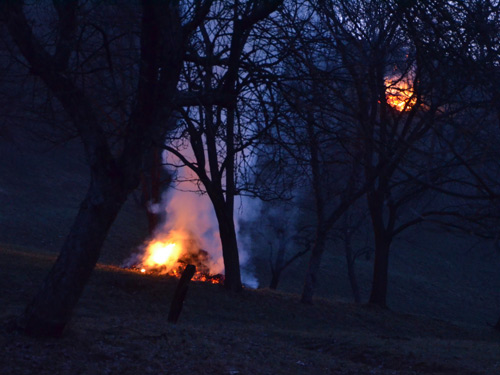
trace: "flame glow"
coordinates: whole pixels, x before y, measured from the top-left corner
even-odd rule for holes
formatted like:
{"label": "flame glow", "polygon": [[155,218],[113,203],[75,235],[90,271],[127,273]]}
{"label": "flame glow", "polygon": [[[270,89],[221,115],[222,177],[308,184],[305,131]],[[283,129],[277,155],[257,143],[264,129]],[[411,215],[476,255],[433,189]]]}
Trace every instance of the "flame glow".
{"label": "flame glow", "polygon": [[389,105],[397,110],[401,112],[406,111],[410,111],[412,107],[416,104],[417,99],[411,83],[409,80],[395,79],[390,79],[385,79],[386,93],[386,100]]}
{"label": "flame glow", "polygon": [[137,270],[143,274],[157,274],[162,275],[166,274],[171,276],[180,277],[187,264],[192,264],[196,266],[197,270],[193,278],[194,281],[210,282],[215,284],[223,282],[224,276],[220,274],[220,269],[208,253],[200,248],[200,243],[189,231],[181,229],[173,229],[166,233],[158,233],[155,238],[145,245],[141,254],[136,255],[129,267]]}
{"label": "flame glow", "polygon": [[[198,189],[195,176],[186,168],[177,171],[177,189],[171,188],[163,195],[161,204],[150,206],[151,212],[164,213],[164,221],[156,230],[152,238],[138,249],[138,253],[132,255],[123,263],[123,267],[135,269],[142,274],[165,274],[180,277],[187,264],[195,264],[197,271],[192,280],[213,283],[224,283],[224,261],[222,255],[222,249],[216,216],[209,198],[206,194],[192,193]],[[242,272],[243,282],[252,287],[257,287],[258,283],[253,275]],[[171,165],[176,164],[176,159],[172,155],[164,154],[164,162]],[[246,254],[243,250],[240,254],[240,261],[244,262]],[[189,160],[195,156],[186,156]]]}
{"label": "flame glow", "polygon": [[150,245],[149,249],[150,253],[150,257],[146,259],[146,264],[162,265],[171,263],[174,259],[178,258],[178,246],[174,243],[168,243],[168,244],[158,241],[160,242],[154,242]]}

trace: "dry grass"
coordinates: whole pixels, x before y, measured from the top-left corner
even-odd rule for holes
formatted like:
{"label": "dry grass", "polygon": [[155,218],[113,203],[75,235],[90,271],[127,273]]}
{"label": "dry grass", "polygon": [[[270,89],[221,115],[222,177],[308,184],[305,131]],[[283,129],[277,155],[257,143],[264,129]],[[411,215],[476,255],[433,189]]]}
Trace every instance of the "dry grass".
{"label": "dry grass", "polygon": [[147,276],[108,266],[99,266],[84,294],[70,326],[62,339],[33,339],[10,330],[8,322],[15,316],[21,314],[24,306],[50,267],[53,257],[17,247],[0,246],[0,260],[3,276],[0,280],[1,328],[0,374],[268,374],[500,374],[500,333],[484,328],[454,325],[445,322],[328,300],[317,300],[313,307],[300,304],[296,295],[260,290],[246,290],[240,295],[227,294],[220,286],[198,283],[191,284],[179,324],[173,325],[166,322],[170,299],[176,284],[176,279]]}

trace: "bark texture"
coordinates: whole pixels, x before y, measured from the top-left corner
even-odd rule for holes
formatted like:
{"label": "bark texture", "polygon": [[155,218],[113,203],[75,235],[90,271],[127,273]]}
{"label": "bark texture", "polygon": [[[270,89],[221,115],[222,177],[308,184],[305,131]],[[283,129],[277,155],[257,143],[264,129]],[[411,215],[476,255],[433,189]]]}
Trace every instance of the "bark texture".
{"label": "bark texture", "polygon": [[78,301],[99,257],[101,248],[110,227],[123,204],[126,194],[110,191],[111,195],[100,200],[96,201],[96,197],[102,196],[94,183],[80,207],[77,217],[54,265],[37,293],[26,309],[23,322],[26,333],[37,336],[60,336],[71,317],[72,312]]}
{"label": "bark texture", "polygon": [[[69,116],[84,146],[91,176],[90,187],[55,263],[36,295],[26,309],[23,320],[25,330],[28,334],[42,336],[60,336],[70,319],[73,311],[98,260],[103,242],[120,209],[130,193],[138,186],[144,158],[153,145],[164,137],[172,108],[171,102],[176,93],[178,79],[183,58],[186,38],[193,26],[190,22],[182,28],[177,1],[149,1],[143,0],[142,5],[140,48],[139,79],[133,107],[129,116],[119,125],[122,138],[112,138],[102,125],[99,110],[93,103],[93,90],[80,85],[78,79],[66,72],[73,49],[77,47],[76,38],[78,1],[54,2],[59,19],[56,51],[51,55],[37,38],[24,13],[23,1],[1,2],[0,9],[3,13],[3,19],[13,40],[30,66],[32,73],[37,75],[53,93]],[[196,13],[195,20],[202,15]]]}

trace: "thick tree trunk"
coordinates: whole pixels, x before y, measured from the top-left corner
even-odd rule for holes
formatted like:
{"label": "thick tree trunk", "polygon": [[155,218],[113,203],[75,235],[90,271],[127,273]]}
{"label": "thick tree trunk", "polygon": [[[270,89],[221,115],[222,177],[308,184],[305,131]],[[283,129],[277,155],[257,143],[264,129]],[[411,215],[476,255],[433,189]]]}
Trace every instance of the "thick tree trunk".
{"label": "thick tree trunk", "polygon": [[317,279],[321,262],[321,259],[324,251],[326,239],[326,235],[322,233],[318,233],[316,236],[316,240],[311,252],[311,256],[309,262],[308,268],[306,272],[306,276],[303,290],[301,298],[301,302],[307,304],[312,304],[313,297],[315,293],[317,286]]}
{"label": "thick tree trunk", "polygon": [[102,245],[110,228],[125,200],[127,195],[125,191],[107,190],[100,188],[98,184],[92,183],[86,197],[82,203],[76,218],[56,261],[37,294],[27,307],[23,319],[24,330],[28,334],[38,336],[60,336],[64,330],[91,274],[98,260]]}
{"label": "thick tree trunk", "polygon": [[374,266],[372,288],[369,300],[369,303],[385,308],[387,307],[387,297],[388,275],[388,268],[390,247],[391,241],[385,238],[380,234],[375,233],[375,247]]}
{"label": "thick tree trunk", "polygon": [[[193,31],[208,9],[201,6],[200,19],[182,26],[177,2],[151,1],[142,1],[142,11],[138,84],[130,117],[126,119],[114,135],[110,136],[95,103],[91,87],[80,87],[80,79],[66,70],[77,44],[76,20],[77,2],[63,2],[54,2],[60,20],[55,30],[59,30],[53,41],[40,44],[24,12],[23,1],[0,2],[0,10],[12,38],[31,67],[31,71],[41,78],[59,101],[71,119],[83,144],[91,172],[91,185],[55,264],[35,297],[25,310],[24,323],[26,332],[34,335],[57,336],[62,333],[99,257],[101,248],[111,225],[128,195],[138,185],[141,163],[146,153],[169,130],[168,121],[171,114],[171,101],[176,92],[188,35]],[[45,45],[57,45],[55,55],[45,49]],[[124,141],[118,148],[117,141]],[[117,140],[117,135],[124,136]]]}
{"label": "thick tree trunk", "polygon": [[233,219],[231,218],[220,217],[217,215],[219,223],[219,229],[222,247],[225,271],[225,278],[224,285],[226,289],[234,292],[238,292],[242,290],[241,276],[240,271],[239,256],[236,233]]}
{"label": "thick tree trunk", "polygon": [[234,224],[232,205],[229,205],[229,210],[220,186],[214,190],[213,184],[206,182],[205,186],[212,203],[217,218],[219,229],[219,233],[221,241],[225,272],[225,278],[224,285],[226,289],[234,292],[238,292],[242,290],[241,276],[240,269],[236,230]]}

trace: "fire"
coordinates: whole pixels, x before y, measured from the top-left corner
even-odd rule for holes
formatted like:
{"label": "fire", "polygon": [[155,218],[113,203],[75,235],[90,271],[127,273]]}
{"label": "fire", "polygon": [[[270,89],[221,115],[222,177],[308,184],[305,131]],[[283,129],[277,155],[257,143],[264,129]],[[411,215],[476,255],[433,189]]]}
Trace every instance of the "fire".
{"label": "fire", "polygon": [[416,103],[417,99],[414,91],[410,81],[406,80],[398,79],[395,80],[387,78],[385,79],[386,93],[386,100],[389,105],[397,110],[401,112],[405,111],[409,111]]}
{"label": "fire", "polygon": [[[224,263],[216,216],[208,195],[192,193],[198,190],[198,186],[195,181],[195,176],[190,173],[188,168],[181,168],[175,171],[178,181],[163,194],[161,203],[157,205],[151,205],[150,210],[159,214],[164,213],[163,217],[164,221],[158,225],[152,237],[137,249],[138,251],[123,262],[123,267],[131,268],[143,275],[169,275],[179,278],[188,264],[194,265],[197,271],[192,280],[203,281],[214,283],[223,283]],[[175,165],[179,164],[174,154],[164,154],[163,159],[166,165]],[[194,155],[185,155],[190,160],[194,160]]]}
{"label": "fire", "polygon": [[197,270],[193,278],[194,281],[210,282],[216,284],[224,282],[224,276],[218,273],[210,271],[211,267],[212,261],[208,253],[200,248],[199,244],[193,235],[186,231],[180,230],[172,230],[166,235],[162,235],[157,238],[150,241],[144,248],[144,252],[136,258],[130,268],[136,269],[143,274],[165,274],[177,277],[180,277],[187,264],[192,264],[196,266]]}
{"label": "fire", "polygon": [[149,244],[149,251],[150,255],[145,261],[145,266],[154,266],[169,265],[177,260],[179,256],[179,247],[174,243],[166,243],[159,241]]}

